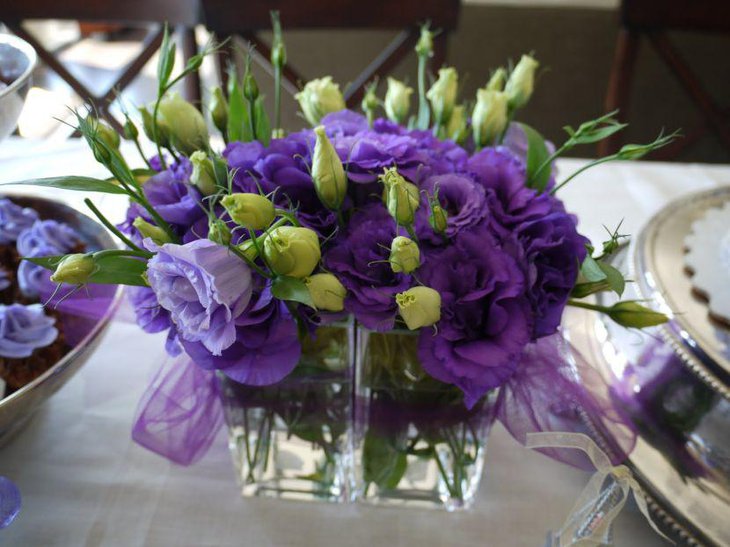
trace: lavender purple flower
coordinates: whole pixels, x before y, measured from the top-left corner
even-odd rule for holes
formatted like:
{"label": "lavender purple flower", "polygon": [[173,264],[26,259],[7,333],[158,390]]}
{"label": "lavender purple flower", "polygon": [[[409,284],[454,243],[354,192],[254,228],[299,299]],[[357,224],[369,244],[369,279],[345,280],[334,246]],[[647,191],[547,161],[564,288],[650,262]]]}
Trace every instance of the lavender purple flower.
{"label": "lavender purple flower", "polygon": [[35,210],[23,207],[17,205],[7,198],[4,198],[0,200],[0,245],[6,245],[14,243],[22,232],[32,226],[39,218]]}
{"label": "lavender purple flower", "polygon": [[145,240],[146,247],[155,252],[155,256],[149,260],[147,272],[149,283],[156,295],[160,305],[169,312],[181,338],[189,342],[198,342],[213,355],[219,355],[234,343],[236,335],[234,321],[245,309],[251,297],[251,273],[249,267],[226,248],[207,240],[199,240],[182,245],[166,244],[158,247],[149,240]]}
{"label": "lavender purple flower", "polygon": [[26,305],[16,304],[0,305],[0,356],[13,359],[29,357],[36,349],[48,346],[58,337],[58,330],[54,327],[55,319],[46,315],[43,306],[39,304]]}

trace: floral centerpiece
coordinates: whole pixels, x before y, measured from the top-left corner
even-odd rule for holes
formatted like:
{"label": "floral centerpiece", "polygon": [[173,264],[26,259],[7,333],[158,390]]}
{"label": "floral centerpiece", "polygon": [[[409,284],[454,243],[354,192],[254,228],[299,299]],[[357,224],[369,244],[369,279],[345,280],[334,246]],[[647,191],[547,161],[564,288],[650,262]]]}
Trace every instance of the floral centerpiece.
{"label": "floral centerpiece", "polygon": [[[517,402],[515,387],[530,384],[537,364],[562,380],[543,384],[541,396],[568,397],[558,368],[570,365],[558,330],[566,304],[595,309],[627,327],[645,327],[667,319],[630,300],[602,309],[582,299],[599,291],[623,292],[624,276],[603,260],[619,247],[616,230],[598,253],[577,230],[575,217],[568,212],[556,193],[578,173],[557,182],[553,160],[575,146],[597,142],[624,128],[610,114],[566,130],[569,138],[557,149],[515,117],[531,97],[539,62],[526,54],[514,67],[496,69],[473,103],[459,101],[459,75],[453,67],[441,68],[429,87],[426,68],[432,52],[432,31],[426,26],[416,47],[419,63],[417,90],[389,77],[384,102],[377,97],[377,82],[369,87],[362,103],[363,115],[347,110],[339,86],[328,77],[308,82],[296,97],[311,128],[286,134],[279,121],[281,71],[287,59],[278,19],[274,17],[275,112],[272,125],[248,61],[242,78],[231,68],[227,92],[215,89],[209,111],[225,147],[216,147],[200,111],[170,91],[174,84],[199,66],[210,48],[195,57],[173,78],[175,46],[165,36],[158,65],[159,93],[153,106],[141,109],[143,129],[158,151],[152,159],[143,154],[136,123],[127,115],[124,137],[136,144],[143,168],[135,170],[119,151],[119,136],[93,117],[78,115],[78,128],[112,178],[59,177],[28,182],[82,191],[127,194],[131,200],[126,222],[117,227],[100,217],[125,246],[112,256],[92,253],[27,258],[53,271],[54,280],[65,284],[110,283],[127,284],[139,325],[147,332],[167,332],[167,352],[173,357],[144,399],[134,433],[135,439],[181,463],[193,462],[211,442],[220,419],[220,396],[245,494],[443,504],[451,509],[469,504],[478,484],[488,426]],[[638,158],[672,139],[662,135],[649,145],[627,145],[615,155],[589,163]],[[411,95],[419,97],[416,113],[411,107]]]}

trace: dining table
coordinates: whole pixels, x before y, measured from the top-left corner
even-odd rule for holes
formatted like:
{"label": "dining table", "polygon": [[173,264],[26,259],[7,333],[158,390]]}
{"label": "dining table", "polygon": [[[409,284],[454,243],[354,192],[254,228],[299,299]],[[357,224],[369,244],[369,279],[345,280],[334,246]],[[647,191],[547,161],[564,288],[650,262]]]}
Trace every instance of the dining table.
{"label": "dining table", "polygon": [[[175,464],[134,443],[130,434],[139,399],[165,359],[164,335],[146,335],[123,314],[109,326],[101,344],[82,369],[38,411],[26,427],[0,448],[0,473],[16,483],[22,494],[22,509],[15,521],[0,533],[0,546],[66,546],[323,546],[533,546],[543,546],[550,531],[559,529],[591,475],[563,464],[518,444],[500,424],[495,425],[487,442],[484,476],[472,509],[450,513],[446,511],[241,497],[228,448],[224,429],[201,460],[188,467]],[[559,192],[568,210],[578,215],[580,231],[599,244],[620,221],[622,234],[633,234],[662,206],[691,192],[730,184],[730,165],[687,164],[637,161],[605,163],[583,173]],[[0,183],[60,175],[107,176],[81,139],[35,140],[12,137],[0,143]],[[629,503],[614,523],[614,543],[618,546],[657,546],[667,544],[652,529],[634,503]],[[4,194],[30,193],[58,199],[83,210],[87,194],[17,185],[1,187]],[[123,220],[126,205],[122,196],[92,195],[111,220]],[[558,180],[586,164],[586,159],[566,158],[557,161]]]}

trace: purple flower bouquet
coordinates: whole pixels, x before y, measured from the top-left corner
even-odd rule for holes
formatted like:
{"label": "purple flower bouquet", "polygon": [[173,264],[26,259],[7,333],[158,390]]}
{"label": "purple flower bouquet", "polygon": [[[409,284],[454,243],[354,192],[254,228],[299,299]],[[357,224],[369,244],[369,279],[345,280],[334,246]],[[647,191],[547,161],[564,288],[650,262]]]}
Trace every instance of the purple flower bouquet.
{"label": "purple flower bouquet", "polygon": [[[537,61],[525,55],[512,70],[498,69],[479,93],[470,116],[458,100],[458,75],[454,68],[441,68],[431,88],[426,90],[426,64],[432,53],[432,32],[425,26],[416,49],[419,61],[418,112],[411,117],[410,87],[391,78],[383,104],[370,85],[362,104],[364,116],[346,109],[340,89],[329,77],[309,82],[296,97],[312,129],[286,134],[279,124],[280,80],[286,53],[276,17],[271,64],[275,68],[276,110],[272,125],[248,62],[242,79],[232,69],[227,94],[215,89],[209,113],[226,146],[215,152],[203,114],[169,90],[201,63],[206,49],[173,78],[174,48],[165,37],[158,69],[159,95],[153,106],[141,109],[144,132],[158,149],[152,160],[142,154],[137,126],[127,115],[124,137],[136,145],[145,167],[133,170],[119,151],[119,136],[93,116],[78,116],[78,126],[96,157],[112,174],[113,180],[65,177],[29,182],[75,190],[127,194],[131,200],[126,222],[116,228],[102,218],[125,245],[115,253],[28,258],[54,271],[54,281],[82,286],[85,282],[128,284],[138,323],[145,332],[167,332],[167,351],[172,357],[144,398],[132,436],[139,442],[179,463],[190,464],[203,454],[224,416],[244,494],[337,500],[352,499],[464,507],[472,501],[480,480],[487,430],[497,415],[517,437],[529,422],[540,430],[553,408],[573,408],[580,397],[559,330],[566,304],[594,309],[629,327],[651,326],[667,319],[630,300],[603,309],[583,299],[599,291],[623,292],[624,276],[605,261],[618,247],[618,230],[597,252],[577,230],[576,222],[555,193],[577,173],[557,182],[552,162],[574,146],[596,142],[623,128],[610,114],[568,130],[568,140],[556,149],[529,126],[513,121],[532,93]],[[647,145],[629,145],[605,160],[637,158],[671,140],[670,135]],[[388,118],[377,118],[381,103]]]}

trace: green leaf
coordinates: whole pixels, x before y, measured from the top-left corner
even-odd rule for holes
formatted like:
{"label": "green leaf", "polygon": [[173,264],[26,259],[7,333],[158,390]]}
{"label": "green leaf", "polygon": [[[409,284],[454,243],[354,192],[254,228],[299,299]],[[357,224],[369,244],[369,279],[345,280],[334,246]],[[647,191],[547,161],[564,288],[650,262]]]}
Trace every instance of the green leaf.
{"label": "green leaf", "polygon": [[7,184],[29,185],[43,187],[49,187],[86,192],[98,192],[112,194],[128,194],[121,186],[108,181],[88,177],[76,176],[64,176],[62,177],[53,177],[37,179],[30,179]]}
{"label": "green leaf", "polygon": [[173,69],[175,61],[176,45],[175,43],[170,41],[170,33],[167,25],[165,25],[163,39],[160,47],[157,71],[159,89],[162,90],[166,87]]}
{"label": "green leaf", "polygon": [[600,268],[606,276],[606,281],[612,290],[620,297],[624,293],[626,283],[623,274],[618,270],[609,264],[602,262],[597,262]]}
{"label": "green leaf", "polygon": [[243,140],[244,126],[248,125],[248,113],[243,94],[237,79],[236,73],[233,69],[229,77],[229,107],[227,133],[230,142]]}
{"label": "green leaf", "polygon": [[571,292],[571,296],[578,299],[583,298],[596,293],[611,290],[611,288],[607,280],[602,280],[604,281],[577,283]]}
{"label": "green leaf", "polygon": [[255,137],[263,146],[268,147],[271,139],[271,128],[270,121],[263,102],[264,96],[257,97],[254,108],[256,124],[255,131]]}
{"label": "green leaf", "polygon": [[603,281],[607,279],[607,275],[601,268],[597,261],[588,254],[581,265],[580,273],[586,281],[593,282]]}
{"label": "green leaf", "polygon": [[296,302],[301,303],[313,308],[314,306],[310,293],[305,283],[301,279],[284,276],[279,276],[273,280],[271,291],[273,296],[281,300]]}
{"label": "green leaf", "polygon": [[137,258],[129,256],[95,254],[94,259],[97,269],[89,278],[89,283],[106,284],[114,284],[137,286],[147,286],[144,277],[147,267],[147,261]]}
{"label": "green leaf", "polygon": [[382,488],[392,489],[396,487],[402,478],[407,468],[407,455],[395,447],[388,438],[377,435],[370,429],[366,434],[363,445],[363,473],[365,482],[372,482]]}
{"label": "green leaf", "polygon": [[628,124],[617,123],[593,129],[583,134],[575,133],[571,138],[571,139],[575,145],[595,143],[605,139],[614,134],[624,129]]}
{"label": "green leaf", "polygon": [[550,155],[543,137],[536,130],[525,124],[519,123],[527,138],[528,148],[526,164],[527,174],[527,186],[540,192],[544,191],[550,178],[551,172],[551,165],[542,166],[548,159]]}

